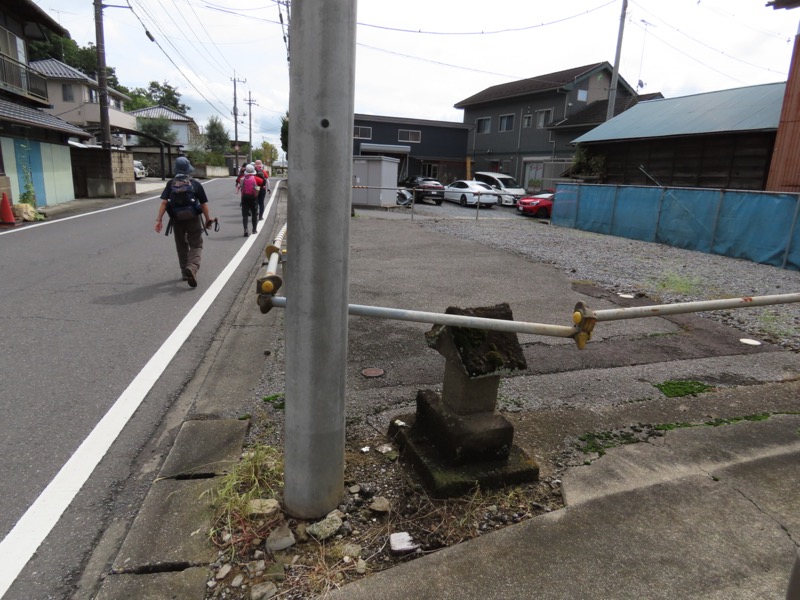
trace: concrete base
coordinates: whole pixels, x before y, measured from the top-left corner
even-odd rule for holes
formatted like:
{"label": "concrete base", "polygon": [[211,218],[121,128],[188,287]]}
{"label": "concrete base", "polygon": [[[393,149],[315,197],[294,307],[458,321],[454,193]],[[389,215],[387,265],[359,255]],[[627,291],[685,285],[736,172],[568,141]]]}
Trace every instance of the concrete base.
{"label": "concrete base", "polygon": [[[399,417],[393,421],[389,428],[389,435],[398,445],[404,458],[408,460],[418,472],[430,494],[434,497],[442,498],[458,496],[467,493],[477,485],[484,489],[498,488],[503,486],[537,481],[539,474],[539,465],[517,446],[511,446],[508,457],[503,460],[489,460],[467,464],[454,465],[445,459],[430,440],[416,426],[416,415],[410,414]],[[398,419],[406,424],[401,427],[395,423]]]}
{"label": "concrete base", "polygon": [[416,425],[422,434],[436,440],[436,445],[441,455],[449,462],[456,464],[503,460],[508,457],[513,441],[514,430],[512,424],[504,417],[493,410],[467,414],[459,414],[435,392],[431,390],[420,390],[417,395]]}

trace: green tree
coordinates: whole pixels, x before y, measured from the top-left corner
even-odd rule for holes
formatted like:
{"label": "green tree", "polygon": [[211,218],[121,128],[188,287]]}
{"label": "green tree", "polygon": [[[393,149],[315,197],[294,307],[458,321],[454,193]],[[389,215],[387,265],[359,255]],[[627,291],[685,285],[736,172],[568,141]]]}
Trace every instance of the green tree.
{"label": "green tree", "polygon": [[272,144],[268,142],[264,141],[261,146],[261,159],[263,162],[271,167],[278,158],[278,151],[276,147]]}
{"label": "green tree", "polygon": [[211,116],[208,121],[205,133],[209,151],[222,154],[229,151],[230,147],[230,136],[219,118],[215,116]]}
{"label": "green tree", "polygon": [[288,110],[285,116],[281,116],[281,130],[280,134],[281,146],[284,152],[288,155],[288,150],[289,144],[288,135],[289,115]]}
{"label": "green tree", "polygon": [[[151,100],[156,105],[162,105],[173,109],[183,114],[185,114],[191,109],[180,101],[181,94],[176,89],[167,82],[159,83],[155,81],[151,81],[147,89],[143,94]],[[134,92],[139,92],[140,88],[137,88]]]}
{"label": "green tree", "polygon": [[150,118],[142,117],[137,117],[137,129],[142,132],[154,137],[171,143],[176,141],[177,137],[176,132],[172,129],[170,120],[165,117]]}

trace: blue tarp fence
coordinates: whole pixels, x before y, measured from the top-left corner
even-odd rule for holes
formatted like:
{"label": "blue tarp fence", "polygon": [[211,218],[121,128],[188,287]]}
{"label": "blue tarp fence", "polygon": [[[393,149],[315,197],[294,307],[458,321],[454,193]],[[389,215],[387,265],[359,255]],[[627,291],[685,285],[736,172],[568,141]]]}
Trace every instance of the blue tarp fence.
{"label": "blue tarp fence", "polygon": [[794,270],[800,270],[800,228],[798,221],[800,198],[799,194],[703,189],[646,187],[558,183],[551,220],[554,225],[727,256]]}

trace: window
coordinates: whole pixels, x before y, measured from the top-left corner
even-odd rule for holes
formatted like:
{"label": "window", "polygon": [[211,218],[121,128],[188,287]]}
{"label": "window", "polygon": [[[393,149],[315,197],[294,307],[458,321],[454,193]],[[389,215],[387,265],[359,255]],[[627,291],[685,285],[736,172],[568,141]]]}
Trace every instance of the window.
{"label": "window", "polygon": [[500,116],[499,121],[499,132],[513,131],[514,125],[514,115],[512,114]]}
{"label": "window", "polygon": [[99,103],[98,91],[94,89],[89,89],[89,102],[94,103]]}
{"label": "window", "polygon": [[72,84],[62,84],[62,100],[65,102],[74,102],[74,95],[73,88]]}
{"label": "window", "polygon": [[586,102],[588,98],[588,92],[587,90],[579,89],[577,95],[577,100],[580,102]]}
{"label": "window", "polygon": [[536,128],[541,129],[545,127],[552,119],[552,109],[536,111]]}
{"label": "window", "polygon": [[522,124],[523,128],[531,128],[533,123],[533,116],[529,114],[523,116]]}
{"label": "window", "polygon": [[366,139],[368,140],[372,139],[372,127],[360,126],[354,126],[354,139]]}
{"label": "window", "polygon": [[438,179],[438,163],[423,162],[421,171],[423,176],[431,178]]}
{"label": "window", "polygon": [[480,118],[476,120],[476,132],[480,134],[486,133],[490,133],[491,129],[491,118],[486,117],[484,118]]}
{"label": "window", "polygon": [[421,131],[415,130],[406,130],[400,129],[398,135],[398,141],[402,142],[417,143],[421,143]]}

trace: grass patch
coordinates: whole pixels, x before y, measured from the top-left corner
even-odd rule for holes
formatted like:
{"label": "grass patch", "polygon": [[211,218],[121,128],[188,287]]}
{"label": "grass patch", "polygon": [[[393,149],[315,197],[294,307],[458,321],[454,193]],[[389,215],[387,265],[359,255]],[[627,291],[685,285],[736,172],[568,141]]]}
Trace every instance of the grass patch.
{"label": "grass patch", "polygon": [[655,284],[658,290],[663,291],[676,293],[684,295],[694,295],[698,290],[702,289],[702,284],[700,280],[696,278],[685,276],[672,272],[666,272]]}
{"label": "grass patch", "polygon": [[263,402],[270,404],[274,407],[273,408],[281,410],[285,409],[285,393],[278,393],[272,395],[263,397]]}
{"label": "grass patch", "polygon": [[666,396],[670,398],[680,397],[694,395],[712,390],[713,388],[699,381],[683,380],[671,380],[658,384],[652,384]]}
{"label": "grass patch", "polygon": [[760,329],[768,335],[774,338],[778,338],[789,337],[794,334],[795,329],[790,318],[786,315],[782,315],[773,310],[764,310],[758,317]]}
{"label": "grass patch", "polygon": [[258,538],[264,539],[271,526],[262,519],[255,522],[248,514],[248,503],[254,499],[278,498],[283,488],[283,463],[281,453],[275,447],[258,445],[250,448],[230,473],[222,477],[218,485],[210,492],[214,515],[211,537],[215,544],[230,551],[233,558],[237,546],[241,546],[243,541]]}
{"label": "grass patch", "polygon": [[586,433],[578,437],[579,442],[576,447],[583,453],[596,453],[602,457],[605,453],[606,449],[632,443],[636,443],[640,441],[631,431],[603,431],[605,432]]}

